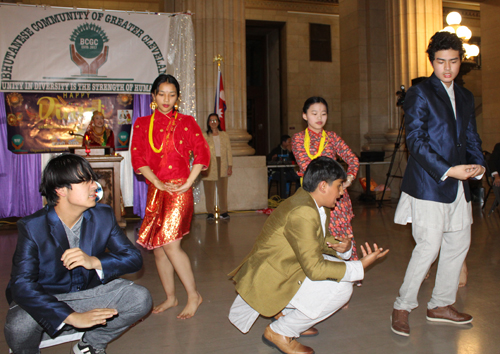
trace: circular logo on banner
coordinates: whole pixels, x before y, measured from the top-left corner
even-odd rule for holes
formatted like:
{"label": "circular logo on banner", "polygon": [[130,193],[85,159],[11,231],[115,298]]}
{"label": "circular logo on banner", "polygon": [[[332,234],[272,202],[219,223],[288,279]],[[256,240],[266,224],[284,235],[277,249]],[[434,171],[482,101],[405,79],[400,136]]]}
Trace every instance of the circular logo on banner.
{"label": "circular logo on banner", "polygon": [[129,137],[129,136],[128,132],[124,131],[123,131],[118,134],[118,139],[121,145],[127,145]]}
{"label": "circular logo on banner", "polygon": [[11,142],[15,150],[20,150],[24,143],[24,139],[21,135],[17,134],[11,138]]}
{"label": "circular logo on banner", "polygon": [[96,31],[87,30],[78,34],[75,39],[75,46],[77,51],[82,57],[90,59],[95,57],[100,54],[102,50],[104,45],[103,41],[101,37]]}
{"label": "circular logo on banner", "polygon": [[109,41],[106,34],[100,26],[91,23],[89,24],[84,24],[77,27],[73,32],[70,38],[70,40],[74,42],[76,52],[86,59],[90,59],[95,58],[102,52],[104,47],[104,43]]}

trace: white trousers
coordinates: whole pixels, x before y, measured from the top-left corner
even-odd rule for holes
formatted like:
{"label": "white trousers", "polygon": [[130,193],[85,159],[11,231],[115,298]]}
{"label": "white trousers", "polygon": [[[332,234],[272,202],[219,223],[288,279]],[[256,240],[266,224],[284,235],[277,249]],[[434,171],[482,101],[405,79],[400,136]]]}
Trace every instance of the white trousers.
{"label": "white trousers", "polygon": [[416,243],[399,294],[394,304],[394,309],[410,311],[418,306],[417,296],[421,285],[432,264],[440,254],[435,284],[431,298],[427,305],[428,309],[450,305],[455,302],[461,268],[470,247],[472,215],[470,203],[466,203],[461,182],[459,188],[455,202],[448,204],[419,200],[403,194],[396,210],[395,222],[403,224],[410,216],[412,220],[412,234]]}
{"label": "white trousers", "polygon": [[[290,337],[299,337],[302,332],[310,328],[331,316],[350,300],[353,290],[353,282],[311,281],[307,277],[301,287],[294,297],[282,312],[284,315],[270,325],[271,329],[276,333]],[[325,296],[329,299],[326,304],[322,307],[321,311],[314,311],[313,314],[301,305],[304,304],[316,304],[324,302]]]}
{"label": "white trousers", "polygon": [[[353,282],[364,279],[364,270],[361,261],[351,261],[346,263],[346,273],[342,281],[338,282],[328,280],[320,281],[313,281],[306,277],[299,289],[289,303],[282,311],[285,316],[279,318],[278,320],[271,324],[271,328],[277,333],[289,337],[299,337],[302,332],[327,318],[333,314],[349,301],[353,291]],[[230,308],[229,321],[243,333],[247,333],[259,316],[259,313],[248,304],[244,300],[239,294]],[[343,262],[343,261],[328,255],[323,255],[324,258],[330,261]]]}

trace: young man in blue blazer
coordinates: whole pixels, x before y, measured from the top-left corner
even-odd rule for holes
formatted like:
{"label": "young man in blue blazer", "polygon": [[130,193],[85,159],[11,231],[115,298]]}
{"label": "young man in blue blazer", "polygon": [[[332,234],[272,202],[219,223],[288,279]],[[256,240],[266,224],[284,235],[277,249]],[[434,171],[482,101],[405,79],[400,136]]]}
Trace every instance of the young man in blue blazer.
{"label": "young man in blue blazer", "polygon": [[97,176],[87,161],[81,156],[66,153],[49,161],[43,173],[40,191],[46,198],[48,206],[18,221],[18,243],[13,259],[11,278],[7,288],[7,299],[10,305],[4,330],[7,343],[14,353],[39,353],[39,345],[44,332],[55,338],[64,331],[78,329],[86,331],[81,341],[74,346],[73,353],[104,353],[108,343],[149,312],[153,303],[148,290],[126,279],[115,279],[124,274],[138,272],[142,266],[141,254],[125,235],[116,222],[113,210],[105,204],[96,204]]}
{"label": "young man in blue blazer", "polygon": [[417,297],[421,285],[432,264],[440,253],[435,284],[431,299],[427,305],[427,320],[460,324],[466,324],[472,322],[472,316],[457,311],[452,305],[455,301],[458,287],[460,271],[470,245],[472,216],[468,178],[480,179],[485,171],[480,139],[476,130],[474,98],[471,92],[453,82],[459,72],[464,52],[462,41],[454,34],[447,32],[438,32],[431,38],[427,51],[434,72],[431,77],[408,90],[404,103],[406,142],[410,155],[402,183],[402,194],[395,215],[395,223],[402,224],[412,223],[412,231],[416,244],[392,312],[391,329],[397,334],[409,337],[410,331],[408,317],[410,312],[418,306]]}

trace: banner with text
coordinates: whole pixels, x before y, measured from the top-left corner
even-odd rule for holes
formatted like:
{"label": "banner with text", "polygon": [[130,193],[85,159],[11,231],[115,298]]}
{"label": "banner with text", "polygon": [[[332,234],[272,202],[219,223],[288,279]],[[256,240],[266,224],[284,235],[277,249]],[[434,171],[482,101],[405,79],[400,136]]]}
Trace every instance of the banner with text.
{"label": "banner with text", "polygon": [[68,151],[69,149],[82,147],[82,139],[89,126],[94,110],[103,113],[105,120],[105,125],[113,131],[115,140],[114,145],[116,150],[128,150],[131,130],[131,124],[133,109],[133,96],[129,94],[100,94],[78,93],[24,93],[13,92],[5,94],[5,103],[7,118],[8,147],[11,152],[20,154],[31,153],[58,152]]}
{"label": "banner with text", "polygon": [[107,11],[0,5],[0,21],[2,30],[0,34],[1,91],[30,92],[149,93],[153,81],[158,75],[167,71],[167,59],[169,44],[169,29],[173,17],[165,14],[155,15]]}

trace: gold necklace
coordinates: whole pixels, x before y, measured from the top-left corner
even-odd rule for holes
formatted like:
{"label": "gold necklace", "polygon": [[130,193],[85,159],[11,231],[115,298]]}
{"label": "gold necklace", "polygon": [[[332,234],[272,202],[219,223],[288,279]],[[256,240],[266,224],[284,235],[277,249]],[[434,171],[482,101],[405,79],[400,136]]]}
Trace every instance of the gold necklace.
{"label": "gold necklace", "polygon": [[322,135],[318,149],[317,153],[313,156],[310,152],[310,137],[308,128],[306,128],[305,133],[304,144],[305,150],[310,159],[312,160],[320,156],[324,149],[326,140],[326,134],[325,130],[322,130]]}
{"label": "gold necklace", "polygon": [[[150,145],[152,149],[155,153],[160,153],[162,150],[164,141],[162,141],[162,144],[158,150],[154,145],[153,138],[153,131],[155,111],[154,110],[150,123],[149,132],[148,136]],[[168,126],[167,127],[166,139],[163,140],[166,140],[169,138],[171,125],[176,120],[178,112],[177,113],[177,110],[175,115],[171,120]]]}

